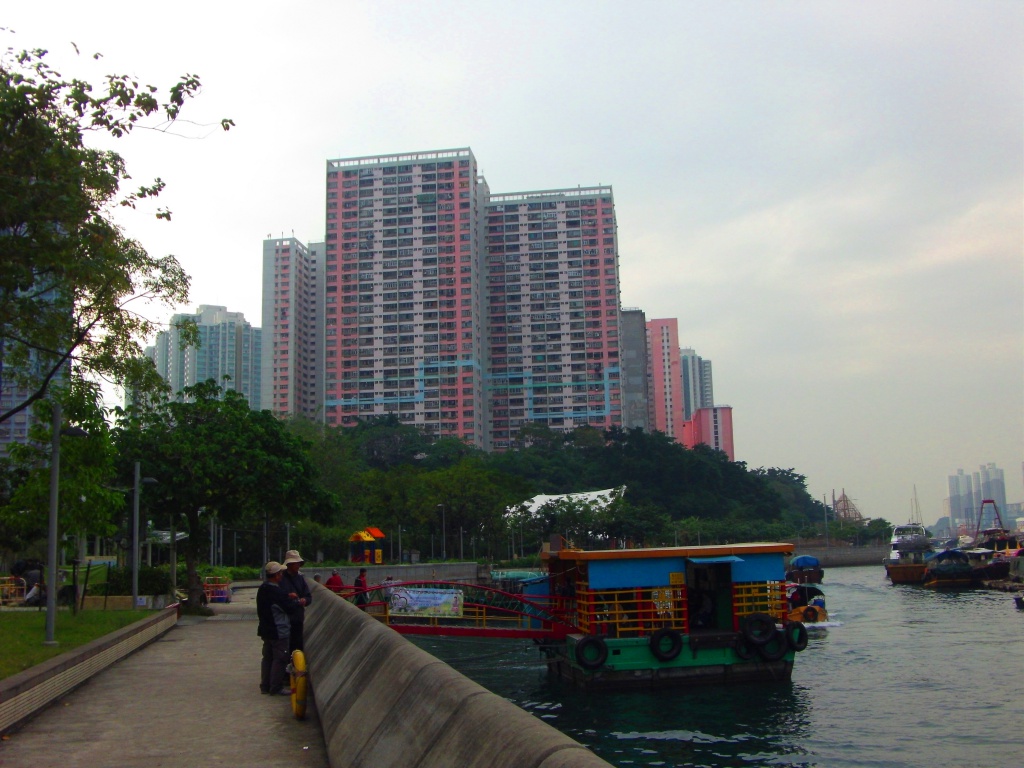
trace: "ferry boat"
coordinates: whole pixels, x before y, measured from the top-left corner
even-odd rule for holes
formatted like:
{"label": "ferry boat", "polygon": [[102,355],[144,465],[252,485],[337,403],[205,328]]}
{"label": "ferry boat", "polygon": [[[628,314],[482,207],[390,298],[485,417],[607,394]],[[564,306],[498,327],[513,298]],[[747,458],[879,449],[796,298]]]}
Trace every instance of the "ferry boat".
{"label": "ferry boat", "polygon": [[577,630],[543,647],[550,669],[558,676],[586,689],[647,688],[763,681],[777,682],[790,680],[795,654],[807,647],[807,631],[802,622],[788,620],[789,609],[785,591],[786,561],[793,551],[792,544],[770,543],[585,551],[555,541],[547,554],[548,578],[523,589],[527,598],[531,589],[565,597],[563,619]]}
{"label": "ferry boat", "polygon": [[918,584],[923,583],[927,568],[926,559],[934,551],[925,528],[921,523],[906,523],[908,524],[894,526],[890,546],[890,551],[883,562],[888,577],[893,584],[909,583]]}

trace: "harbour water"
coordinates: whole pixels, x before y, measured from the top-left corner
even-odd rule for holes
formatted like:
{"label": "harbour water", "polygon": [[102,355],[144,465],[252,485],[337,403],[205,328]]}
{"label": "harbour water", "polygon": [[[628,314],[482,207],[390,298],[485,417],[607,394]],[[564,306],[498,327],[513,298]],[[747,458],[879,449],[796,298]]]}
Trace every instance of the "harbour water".
{"label": "harbour water", "polygon": [[584,694],[549,676],[533,643],[459,638],[415,638],[416,643],[485,687],[510,700],[591,748],[615,766],[742,766],[860,767],[1018,766],[1024,761],[1024,616],[1007,593],[979,590],[937,592],[914,586],[891,586],[880,565],[827,569],[824,584],[830,616],[842,625],[811,632],[808,649],[798,655],[791,683],[638,693]]}

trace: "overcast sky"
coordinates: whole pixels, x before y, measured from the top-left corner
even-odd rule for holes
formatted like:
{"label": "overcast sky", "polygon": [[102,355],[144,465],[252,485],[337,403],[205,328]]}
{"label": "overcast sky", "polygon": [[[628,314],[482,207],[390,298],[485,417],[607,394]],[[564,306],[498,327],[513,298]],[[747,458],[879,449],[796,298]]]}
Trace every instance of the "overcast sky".
{"label": "overcast sky", "polygon": [[[716,402],[733,406],[736,458],[751,466],[794,468],[818,498],[845,490],[865,516],[906,522],[915,486],[927,524],[941,516],[948,475],[993,461],[1006,472],[1008,502],[1024,501],[1024,77],[1024,4],[1018,0],[839,2],[618,2],[561,0],[504,2],[180,2],[168,4],[63,1],[5,6],[6,48],[48,47],[51,64],[68,76],[125,73],[164,87],[186,72],[200,74],[204,92],[184,113],[197,124],[174,127],[181,137],[142,131],[116,144],[139,184],[161,176],[173,222],[158,222],[145,210],[123,218],[124,226],[154,255],[176,254],[193,279],[191,304],[222,304],[260,325],[261,245],[268,234],[323,240],[325,160],[332,158],[471,146],[494,193],[609,183],[614,189],[619,229],[622,303],[655,318],[678,317],[682,343],[713,362]],[[212,124],[229,116],[238,126],[224,135]],[[104,53],[99,71],[87,54]]]}

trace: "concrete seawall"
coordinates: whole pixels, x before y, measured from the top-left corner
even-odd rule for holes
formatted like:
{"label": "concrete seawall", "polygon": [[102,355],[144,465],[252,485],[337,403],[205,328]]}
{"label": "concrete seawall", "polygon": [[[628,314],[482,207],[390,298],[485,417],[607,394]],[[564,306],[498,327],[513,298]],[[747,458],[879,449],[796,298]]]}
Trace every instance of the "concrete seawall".
{"label": "concrete seawall", "polygon": [[315,597],[305,618],[305,649],[318,712],[332,768],[399,766],[430,768],[590,768],[609,765],[585,747],[511,703],[471,681],[348,602],[311,582]]}
{"label": "concrete seawall", "polygon": [[852,546],[814,547],[795,545],[794,554],[799,555],[810,555],[819,559],[823,568],[868,565],[877,565],[881,569],[883,560],[890,550],[889,545],[850,547]]}

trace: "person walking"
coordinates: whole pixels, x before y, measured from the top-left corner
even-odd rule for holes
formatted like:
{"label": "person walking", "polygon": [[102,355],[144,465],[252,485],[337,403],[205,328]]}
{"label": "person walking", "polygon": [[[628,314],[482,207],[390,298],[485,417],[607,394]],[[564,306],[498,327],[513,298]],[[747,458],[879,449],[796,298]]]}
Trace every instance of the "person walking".
{"label": "person walking", "polygon": [[361,568],[357,577],[354,582],[354,587],[356,591],[355,598],[355,604],[361,608],[368,604],[369,600],[368,592],[366,592],[368,587],[367,582],[367,568]]}
{"label": "person walking", "polygon": [[288,650],[289,655],[296,650],[303,650],[303,634],[304,610],[312,601],[312,593],[300,569],[305,562],[297,550],[290,550],[285,553],[284,565],[285,569],[281,585],[288,597],[296,601],[298,605],[298,610],[290,615],[291,625],[291,636]]}
{"label": "person walking", "polygon": [[333,592],[338,593],[342,592],[344,585],[338,569],[333,569],[330,577],[326,581],[324,585]]}
{"label": "person walking", "polygon": [[298,604],[289,598],[281,587],[281,582],[285,572],[284,566],[273,560],[265,565],[265,580],[257,590],[256,601],[258,621],[258,636],[263,639],[260,690],[263,694],[291,695],[291,689],[284,687],[284,683],[291,631],[290,617],[299,609]]}

